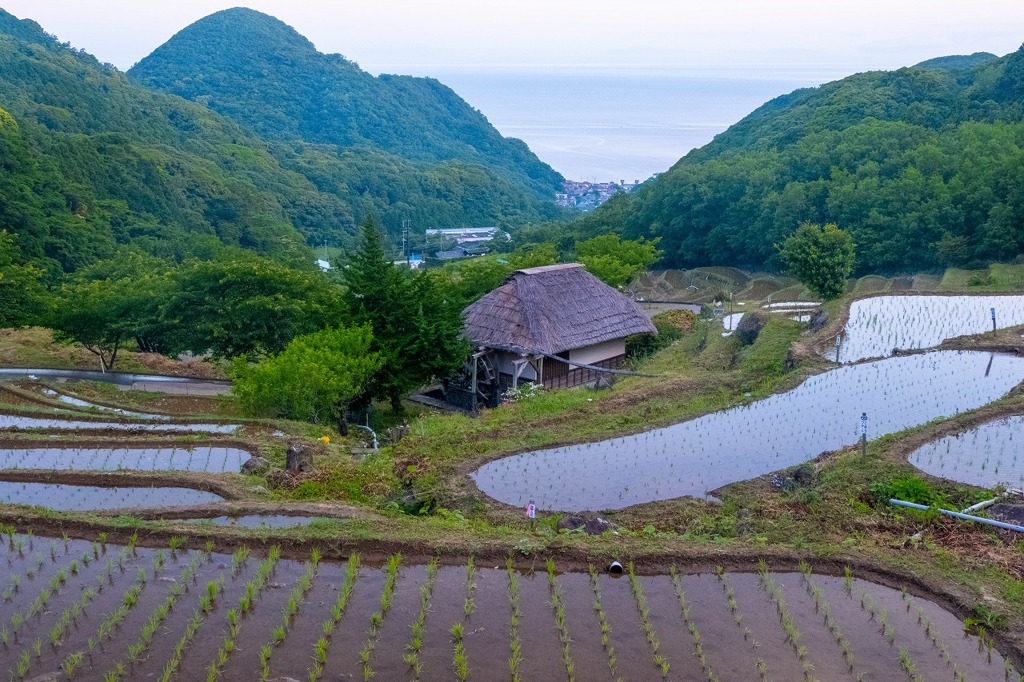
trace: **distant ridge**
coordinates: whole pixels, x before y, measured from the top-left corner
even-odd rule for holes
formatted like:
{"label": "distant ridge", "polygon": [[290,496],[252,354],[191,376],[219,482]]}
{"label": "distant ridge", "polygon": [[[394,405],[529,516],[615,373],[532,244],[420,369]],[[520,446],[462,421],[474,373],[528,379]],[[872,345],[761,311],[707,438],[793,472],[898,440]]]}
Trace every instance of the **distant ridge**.
{"label": "distant ridge", "polygon": [[450,89],[434,79],[385,75],[374,77],[340,55],[319,53],[312,43],[282,21],[251,9],[236,8],[217,12],[186,27],[128,71],[131,77],[142,84],[200,102],[272,140],[298,140],[347,148],[370,147],[414,161],[457,161],[479,164],[518,183],[535,198],[552,199],[563,178],[535,156],[522,141],[502,137],[485,118]]}
{"label": "distant ridge", "polygon": [[923,61],[915,65],[915,68],[932,69],[959,70],[977,66],[984,63],[998,59],[996,55],[986,52],[977,52],[969,55],[954,55],[935,58]]}
{"label": "distant ridge", "polygon": [[834,223],[850,231],[857,243],[858,271],[891,273],[957,267],[975,267],[1024,255],[1024,48],[1000,58],[986,53],[942,57],[897,70],[859,73],[815,88],[800,89],[767,102],[701,148],[691,151],[666,172],[628,195],[620,195],[577,223],[576,229],[584,238],[611,228],[628,238],[660,238],[667,267],[710,265],[780,267],[776,248],[801,222]]}

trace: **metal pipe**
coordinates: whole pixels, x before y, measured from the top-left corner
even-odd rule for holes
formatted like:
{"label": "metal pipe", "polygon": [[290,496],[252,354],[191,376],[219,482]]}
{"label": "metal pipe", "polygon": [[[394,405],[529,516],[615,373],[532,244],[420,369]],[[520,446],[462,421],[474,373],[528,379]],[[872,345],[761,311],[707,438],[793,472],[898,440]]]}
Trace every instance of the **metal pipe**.
{"label": "metal pipe", "polygon": [[357,424],[352,425],[356,427],[365,429],[370,432],[373,440],[373,450],[379,450],[377,437],[374,431],[368,426],[361,425]]}
{"label": "metal pipe", "polygon": [[[1020,532],[1024,532],[1024,526],[1020,526],[1003,522],[943,509],[937,509],[941,513],[956,518],[973,521],[1000,528]],[[889,503],[896,505],[926,511],[932,508],[928,506],[890,498]]]}
{"label": "metal pipe", "polygon": [[989,499],[970,506],[962,510],[962,513],[967,514],[981,510],[993,505],[999,501],[1003,497],[1001,496]]}

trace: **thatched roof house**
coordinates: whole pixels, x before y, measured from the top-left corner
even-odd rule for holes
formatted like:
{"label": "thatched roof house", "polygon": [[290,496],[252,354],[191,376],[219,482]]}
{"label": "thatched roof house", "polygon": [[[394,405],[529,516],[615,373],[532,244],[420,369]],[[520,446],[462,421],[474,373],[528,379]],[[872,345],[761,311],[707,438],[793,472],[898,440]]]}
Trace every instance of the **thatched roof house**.
{"label": "thatched roof house", "polygon": [[494,380],[502,391],[522,380],[539,382],[551,389],[595,381],[603,370],[619,368],[625,354],[625,337],[639,333],[657,334],[656,330],[639,305],[586,271],[582,265],[573,263],[517,270],[499,287],[464,310],[466,337],[479,348],[478,357],[485,357],[493,367]]}

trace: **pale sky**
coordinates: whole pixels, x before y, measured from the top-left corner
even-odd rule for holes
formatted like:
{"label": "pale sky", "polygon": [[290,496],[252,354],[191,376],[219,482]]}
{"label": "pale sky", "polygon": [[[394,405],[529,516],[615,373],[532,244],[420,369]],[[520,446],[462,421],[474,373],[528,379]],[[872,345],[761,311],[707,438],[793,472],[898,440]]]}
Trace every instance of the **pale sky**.
{"label": "pale sky", "polygon": [[489,0],[171,0],[0,0],[0,6],[19,17],[35,19],[49,32],[125,70],[188,24],[219,9],[242,5],[274,15],[297,29],[325,52],[339,52],[373,73],[388,72],[434,75],[450,71],[532,67],[550,69],[615,65],[626,69],[655,67],[705,72],[747,66],[798,66],[839,75],[870,69],[895,68],[937,56],[985,51],[1001,55],[1017,49],[1024,40],[1024,0],[809,0],[520,0],[500,3]]}

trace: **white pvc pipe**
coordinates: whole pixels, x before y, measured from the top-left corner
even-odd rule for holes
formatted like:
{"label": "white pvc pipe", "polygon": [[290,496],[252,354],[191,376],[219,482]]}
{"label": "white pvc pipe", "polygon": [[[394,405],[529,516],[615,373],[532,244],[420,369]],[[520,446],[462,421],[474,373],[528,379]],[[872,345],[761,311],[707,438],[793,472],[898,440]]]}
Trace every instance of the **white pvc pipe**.
{"label": "white pvc pipe", "polygon": [[[1020,526],[1003,522],[943,509],[937,509],[941,513],[956,518],[973,521],[1000,528],[1024,533],[1024,526]],[[896,505],[926,511],[932,508],[931,507],[914,503],[890,498],[889,503]]]}

